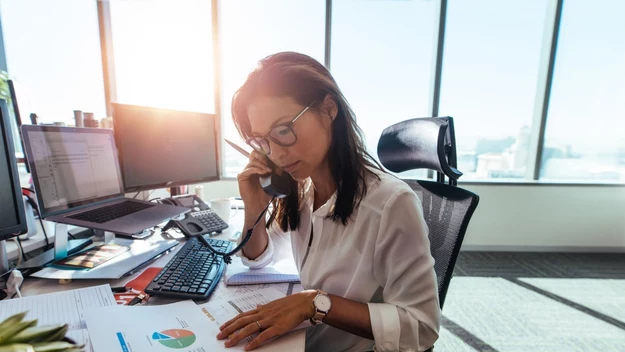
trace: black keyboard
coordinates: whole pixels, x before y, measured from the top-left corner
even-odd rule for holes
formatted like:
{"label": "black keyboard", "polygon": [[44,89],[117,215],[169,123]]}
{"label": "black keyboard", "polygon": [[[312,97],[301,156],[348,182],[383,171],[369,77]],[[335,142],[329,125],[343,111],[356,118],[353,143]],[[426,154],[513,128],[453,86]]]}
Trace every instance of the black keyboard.
{"label": "black keyboard", "polygon": [[87,211],[69,216],[68,217],[73,219],[97,223],[104,223],[152,207],[155,205],[153,204],[144,203],[127,200],[122,202]]}
{"label": "black keyboard", "polygon": [[[217,286],[225,268],[225,264],[222,256],[215,255],[196,237],[190,237],[187,242],[159,273],[147,287],[145,292],[151,295],[176,298],[206,300]],[[233,242],[213,239],[206,239],[214,248],[224,253],[230,251],[233,246]]]}

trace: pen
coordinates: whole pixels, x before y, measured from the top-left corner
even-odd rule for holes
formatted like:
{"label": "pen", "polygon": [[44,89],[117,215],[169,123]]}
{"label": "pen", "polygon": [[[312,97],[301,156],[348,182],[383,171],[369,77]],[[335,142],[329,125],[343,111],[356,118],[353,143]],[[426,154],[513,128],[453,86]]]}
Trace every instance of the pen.
{"label": "pen", "polygon": [[224,138],[225,141],[236,150],[245,156],[249,158],[250,157],[250,153],[245,150],[244,149],[233,142],[229,140]]}
{"label": "pen", "polygon": [[131,288],[133,287],[112,287],[111,290],[114,293],[120,293],[127,292],[133,289]]}
{"label": "pen", "polygon": [[136,297],[131,300],[128,304],[128,306],[132,306],[142,302],[142,301],[148,296],[142,293]]}

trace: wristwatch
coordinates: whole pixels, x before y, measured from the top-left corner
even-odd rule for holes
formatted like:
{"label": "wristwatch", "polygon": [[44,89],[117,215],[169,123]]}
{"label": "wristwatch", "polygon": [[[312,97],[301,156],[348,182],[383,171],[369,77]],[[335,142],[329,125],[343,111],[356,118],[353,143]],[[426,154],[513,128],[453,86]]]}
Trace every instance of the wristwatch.
{"label": "wristwatch", "polygon": [[309,321],[314,325],[322,323],[324,318],[326,314],[330,311],[332,304],[331,300],[329,296],[326,292],[321,290],[317,290],[317,295],[313,300],[313,304],[316,311],[314,316]]}

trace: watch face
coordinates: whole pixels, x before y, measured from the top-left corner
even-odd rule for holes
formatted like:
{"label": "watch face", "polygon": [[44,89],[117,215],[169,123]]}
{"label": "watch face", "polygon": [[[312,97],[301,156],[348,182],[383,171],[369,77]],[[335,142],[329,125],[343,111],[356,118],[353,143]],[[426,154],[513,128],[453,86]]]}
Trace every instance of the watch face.
{"label": "watch face", "polygon": [[326,312],[331,308],[331,301],[329,297],[324,295],[318,295],[314,300],[315,305],[318,310]]}

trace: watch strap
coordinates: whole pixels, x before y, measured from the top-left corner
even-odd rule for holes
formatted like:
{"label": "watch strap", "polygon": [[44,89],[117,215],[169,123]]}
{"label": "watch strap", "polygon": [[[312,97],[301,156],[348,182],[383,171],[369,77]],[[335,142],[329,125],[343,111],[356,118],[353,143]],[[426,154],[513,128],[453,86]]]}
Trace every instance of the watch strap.
{"label": "watch strap", "polygon": [[310,318],[310,321],[312,325],[316,325],[322,323],[325,316],[328,312],[328,311],[320,311],[314,303],[314,301],[319,295],[330,296],[325,291],[317,289],[317,296],[313,299],[313,303],[316,312],[312,318]]}

